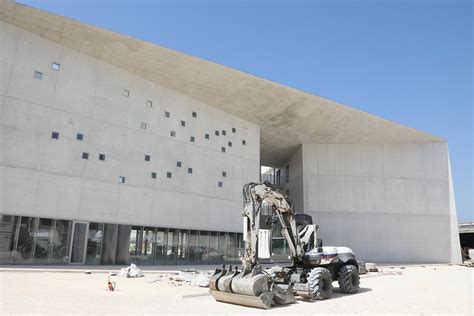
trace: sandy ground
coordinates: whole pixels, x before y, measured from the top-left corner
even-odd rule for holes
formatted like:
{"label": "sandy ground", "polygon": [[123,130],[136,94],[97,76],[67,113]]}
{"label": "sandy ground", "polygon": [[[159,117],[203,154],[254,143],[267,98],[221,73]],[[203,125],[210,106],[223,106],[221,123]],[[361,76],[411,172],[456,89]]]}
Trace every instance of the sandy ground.
{"label": "sandy ground", "polygon": [[185,283],[179,286],[168,281],[156,281],[161,275],[147,270],[144,278],[128,279],[116,276],[111,279],[116,282],[116,292],[111,292],[106,289],[107,273],[99,271],[88,274],[78,271],[68,273],[62,272],[35,272],[20,270],[13,271],[9,270],[0,271],[0,314],[135,314],[189,313],[200,314],[210,313],[219,314],[227,313],[236,314],[385,314],[432,314],[436,313],[473,315],[474,308],[473,304],[474,298],[473,288],[474,278],[474,269],[460,266],[415,266],[402,269],[383,268],[382,272],[369,274],[361,276],[361,292],[354,295],[345,295],[338,293],[337,282],[335,286],[333,298],[325,301],[305,301],[300,299],[294,304],[276,308],[267,311],[216,302],[205,288],[193,287]]}

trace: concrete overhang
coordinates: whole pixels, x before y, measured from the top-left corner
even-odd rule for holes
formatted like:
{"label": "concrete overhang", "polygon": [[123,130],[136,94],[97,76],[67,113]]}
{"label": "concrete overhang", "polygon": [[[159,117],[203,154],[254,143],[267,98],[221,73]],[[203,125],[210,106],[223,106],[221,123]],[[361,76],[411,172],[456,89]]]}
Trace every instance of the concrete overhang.
{"label": "concrete overhang", "polygon": [[371,143],[394,142],[435,142],[444,140],[435,136],[372,115],[305,92],[214,63],[134,38],[92,26],[67,18],[6,0],[0,0],[0,19],[19,27],[123,69],[138,76],[156,83],[260,126],[261,134],[261,164],[271,166],[281,166],[301,143]]}

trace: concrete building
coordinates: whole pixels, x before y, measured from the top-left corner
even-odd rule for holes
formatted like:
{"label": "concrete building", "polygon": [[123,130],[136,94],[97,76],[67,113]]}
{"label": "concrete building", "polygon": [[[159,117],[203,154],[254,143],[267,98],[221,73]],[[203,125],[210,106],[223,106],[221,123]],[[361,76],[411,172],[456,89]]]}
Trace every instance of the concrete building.
{"label": "concrete building", "polygon": [[241,190],[244,183],[259,180],[261,165],[274,167],[272,180],[294,200],[296,211],[309,213],[320,226],[325,244],[348,245],[361,259],[380,262],[460,262],[459,239],[447,143],[442,139],[286,86],[152,44],[9,1],[0,0],[0,263],[77,263],[104,264],[132,262],[143,264],[180,264],[236,262],[241,252]]}

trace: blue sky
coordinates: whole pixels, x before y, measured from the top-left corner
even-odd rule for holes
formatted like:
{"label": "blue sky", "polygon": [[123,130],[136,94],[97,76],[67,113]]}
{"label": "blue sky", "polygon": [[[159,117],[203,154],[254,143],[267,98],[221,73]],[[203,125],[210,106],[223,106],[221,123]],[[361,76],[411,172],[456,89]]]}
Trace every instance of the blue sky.
{"label": "blue sky", "polygon": [[22,1],[26,4],[114,31],[132,36],[231,67],[357,108],[362,110],[433,134],[448,140],[459,221],[474,221],[473,162],[473,6],[470,0],[443,0],[316,1],[212,0],[126,1],[108,0],[68,1],[62,0]]}

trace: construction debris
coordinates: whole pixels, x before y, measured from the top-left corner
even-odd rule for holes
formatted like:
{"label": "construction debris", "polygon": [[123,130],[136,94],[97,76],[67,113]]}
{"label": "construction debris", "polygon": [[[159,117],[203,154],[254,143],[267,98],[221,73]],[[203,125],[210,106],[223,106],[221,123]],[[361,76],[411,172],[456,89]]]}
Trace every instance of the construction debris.
{"label": "construction debris", "polygon": [[143,277],[144,275],[141,269],[139,269],[136,265],[132,263],[131,265],[127,267],[123,267],[120,271],[118,275],[120,276],[124,276],[128,278]]}
{"label": "construction debris", "polygon": [[375,263],[366,263],[366,266],[365,264],[367,271],[372,272],[378,272],[378,269]]}

